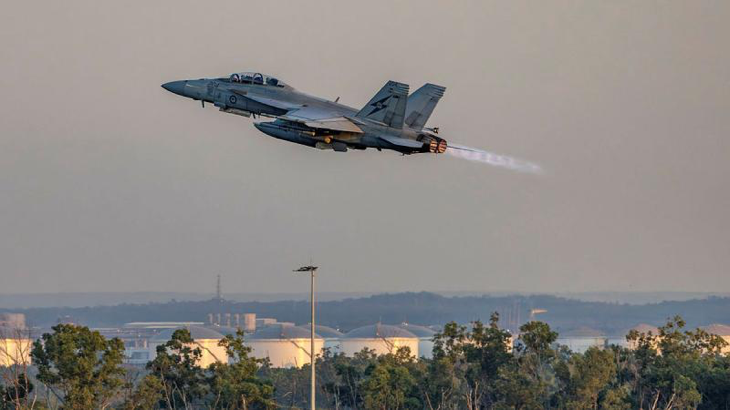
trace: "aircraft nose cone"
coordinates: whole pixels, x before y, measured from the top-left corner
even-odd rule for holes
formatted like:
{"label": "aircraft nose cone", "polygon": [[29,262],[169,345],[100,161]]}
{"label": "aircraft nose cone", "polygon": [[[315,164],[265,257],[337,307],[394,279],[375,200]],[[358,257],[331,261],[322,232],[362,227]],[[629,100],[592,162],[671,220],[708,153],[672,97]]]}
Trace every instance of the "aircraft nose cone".
{"label": "aircraft nose cone", "polygon": [[185,96],[184,92],[185,84],[186,86],[186,81],[182,80],[180,81],[174,81],[163,84],[162,83],[162,88],[163,88],[168,91],[178,95]]}

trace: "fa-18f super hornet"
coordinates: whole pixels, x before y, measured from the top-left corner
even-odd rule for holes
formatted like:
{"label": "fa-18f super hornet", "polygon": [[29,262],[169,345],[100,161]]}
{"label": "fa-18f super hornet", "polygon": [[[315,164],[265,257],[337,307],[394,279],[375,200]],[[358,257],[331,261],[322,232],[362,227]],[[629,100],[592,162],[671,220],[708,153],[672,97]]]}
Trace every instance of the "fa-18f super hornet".
{"label": "fa-18f super hornet", "polygon": [[[349,149],[363,150],[369,148],[394,150],[403,154],[426,153],[441,154],[454,149],[463,151],[462,157],[487,162],[516,160],[465,147],[451,146],[438,135],[438,128],[425,128],[426,123],[445,91],[445,87],[428,83],[409,95],[409,85],[389,80],[361,110],[338,103],[339,99],[331,101],[303,93],[276,78],[259,73],[233,73],[228,77],[173,81],[161,85],[164,89],[181,96],[213,104],[223,112],[249,117],[268,117],[274,121],[254,123],[255,127],[264,133],[276,138],[316,148],[345,152]],[[502,166],[513,167],[506,163]]]}

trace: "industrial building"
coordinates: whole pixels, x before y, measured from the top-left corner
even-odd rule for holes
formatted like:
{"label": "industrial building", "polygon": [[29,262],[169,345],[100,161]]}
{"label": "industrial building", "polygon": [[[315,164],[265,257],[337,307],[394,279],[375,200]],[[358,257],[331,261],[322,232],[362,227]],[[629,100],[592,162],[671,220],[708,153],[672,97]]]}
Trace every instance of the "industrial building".
{"label": "industrial building", "polygon": [[156,356],[157,347],[166,343],[170,340],[174,332],[178,329],[186,328],[190,333],[194,341],[190,347],[200,349],[202,353],[198,365],[202,367],[207,367],[211,364],[217,362],[225,362],[228,360],[225,348],[219,345],[220,340],[224,337],[222,334],[210,329],[200,326],[187,326],[189,327],[170,328],[164,330],[149,340],[149,360],[153,360]]}
{"label": "industrial building", "polygon": [[355,329],[349,332],[342,337],[340,344],[340,348],[341,352],[348,356],[352,356],[366,348],[374,350],[377,355],[384,354],[395,353],[400,347],[408,347],[411,353],[414,357],[418,357],[419,353],[419,341],[418,337],[409,331],[396,326],[377,324]]}
{"label": "industrial building", "polygon": [[233,328],[240,328],[249,334],[256,330],[257,319],[255,313],[232,313],[229,312],[225,313],[208,313],[208,326],[217,326]]}
{"label": "industrial building", "polygon": [[[311,362],[310,351],[310,344],[311,332],[307,329],[301,327],[289,325],[273,325],[259,330],[246,339],[246,344],[252,348],[252,356],[261,359],[269,358],[272,366],[282,368],[300,367]],[[320,354],[324,345],[325,340],[319,335],[315,333],[315,355]]]}
{"label": "industrial building", "polygon": [[432,358],[434,343],[433,338],[436,333],[437,332],[427,327],[405,323],[403,323],[397,327],[406,330],[418,337],[418,353],[420,357]]}

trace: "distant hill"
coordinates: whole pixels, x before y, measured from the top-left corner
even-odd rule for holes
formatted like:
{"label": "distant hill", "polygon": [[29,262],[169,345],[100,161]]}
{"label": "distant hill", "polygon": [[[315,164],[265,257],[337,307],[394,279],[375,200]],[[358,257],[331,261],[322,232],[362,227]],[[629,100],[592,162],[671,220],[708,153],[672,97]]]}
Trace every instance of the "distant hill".
{"label": "distant hill", "polygon": [[[211,293],[175,292],[160,292],[146,291],[144,292],[92,292],[0,294],[0,309],[26,309],[42,307],[75,307],[111,306],[125,303],[130,304],[164,303],[172,301],[208,301],[215,295]],[[730,297],[730,293],[702,292],[617,292],[590,292],[550,293],[555,296],[584,301],[638,304],[658,303],[665,301],[684,301],[694,299],[705,299],[709,297]],[[225,299],[235,302],[266,302],[300,300],[308,300],[309,292],[289,293],[240,293],[224,292]],[[533,292],[506,292],[444,291],[432,293],[444,296],[484,296],[497,297],[521,295],[519,296],[539,295]],[[372,296],[378,292],[318,292],[318,301],[331,301]]]}
{"label": "distant hill", "polygon": [[[529,319],[531,308],[546,309],[536,317],[561,331],[579,327],[597,328],[609,335],[618,335],[638,323],[661,324],[668,318],[680,314],[692,327],[716,323],[730,323],[730,298],[718,297],[685,301],[677,301],[638,305],[598,302],[588,302],[547,295],[476,296],[447,297],[431,293],[414,293],[383,294],[366,297],[318,302],[318,321],[322,324],[346,330],[378,322],[393,324],[404,322],[426,325],[440,325],[452,320],[464,323],[479,319],[486,322],[492,312],[500,312],[503,326],[513,328]],[[255,313],[260,317],[271,317],[300,324],[309,322],[309,303],[305,300],[262,302],[240,302],[205,300],[72,308],[31,308],[11,311],[25,313],[29,324],[42,327],[53,325],[61,318],[67,317],[74,322],[94,327],[109,327],[135,321],[207,321],[208,313]]]}
{"label": "distant hill", "polygon": [[[75,292],[71,293],[41,293],[19,294],[0,294],[0,309],[26,309],[42,307],[64,307],[111,306],[124,303],[131,304],[163,303],[173,301],[202,301],[209,300],[215,295],[210,293],[157,292]],[[239,302],[259,301],[264,302],[290,300],[304,300],[309,298],[309,292],[300,293],[226,293],[225,297],[229,300]],[[365,292],[322,292],[318,295],[321,300],[338,300],[350,297],[361,297],[373,294]]]}

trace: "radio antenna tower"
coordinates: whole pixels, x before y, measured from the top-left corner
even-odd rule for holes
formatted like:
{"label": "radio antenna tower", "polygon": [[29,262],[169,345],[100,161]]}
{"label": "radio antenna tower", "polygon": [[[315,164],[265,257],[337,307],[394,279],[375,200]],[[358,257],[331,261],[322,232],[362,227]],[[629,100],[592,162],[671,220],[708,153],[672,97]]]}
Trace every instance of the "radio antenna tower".
{"label": "radio antenna tower", "polygon": [[217,275],[216,292],[216,299],[219,303],[222,302],[221,282],[221,275],[219,274]]}

